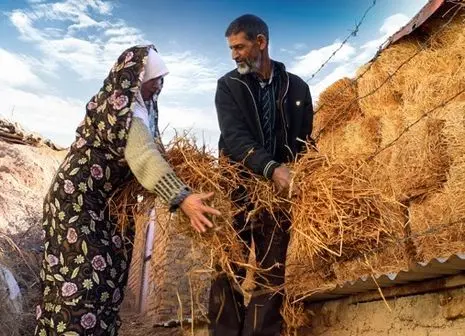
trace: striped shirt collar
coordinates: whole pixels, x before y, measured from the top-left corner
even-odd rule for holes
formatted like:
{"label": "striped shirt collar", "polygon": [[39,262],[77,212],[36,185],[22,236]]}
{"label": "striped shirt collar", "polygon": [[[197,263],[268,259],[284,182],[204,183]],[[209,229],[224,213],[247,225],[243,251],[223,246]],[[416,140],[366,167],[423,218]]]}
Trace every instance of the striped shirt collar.
{"label": "striped shirt collar", "polygon": [[271,63],[271,71],[270,78],[266,81],[265,81],[258,76],[258,74],[254,74],[254,76],[258,81],[261,87],[262,88],[263,88],[267,85],[269,85],[271,84],[273,79],[275,76],[275,65],[273,61]]}

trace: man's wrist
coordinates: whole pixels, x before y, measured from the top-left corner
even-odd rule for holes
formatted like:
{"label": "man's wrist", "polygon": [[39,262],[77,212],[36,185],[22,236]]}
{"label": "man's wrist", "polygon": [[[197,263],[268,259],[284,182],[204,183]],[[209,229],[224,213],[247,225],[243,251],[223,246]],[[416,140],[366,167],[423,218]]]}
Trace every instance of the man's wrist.
{"label": "man's wrist", "polygon": [[272,179],[273,174],[276,168],[277,168],[282,165],[280,163],[273,160],[269,162],[265,168],[264,175],[267,179]]}

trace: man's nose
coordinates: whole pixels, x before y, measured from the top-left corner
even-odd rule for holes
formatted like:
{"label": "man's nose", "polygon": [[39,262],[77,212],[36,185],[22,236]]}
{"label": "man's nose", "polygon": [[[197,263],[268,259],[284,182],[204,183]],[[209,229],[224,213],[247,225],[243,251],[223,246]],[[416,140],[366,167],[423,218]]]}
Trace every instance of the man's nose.
{"label": "man's nose", "polygon": [[240,55],[239,54],[237,51],[233,50],[232,51],[232,59],[236,61],[238,60]]}

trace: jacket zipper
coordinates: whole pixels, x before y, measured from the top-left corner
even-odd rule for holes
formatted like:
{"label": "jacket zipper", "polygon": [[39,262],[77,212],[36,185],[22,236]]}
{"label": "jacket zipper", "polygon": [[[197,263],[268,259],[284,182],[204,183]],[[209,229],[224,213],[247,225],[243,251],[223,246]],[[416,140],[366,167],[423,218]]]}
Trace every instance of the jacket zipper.
{"label": "jacket zipper", "polygon": [[281,114],[283,121],[284,130],[285,136],[285,146],[289,151],[293,161],[294,159],[294,155],[288,144],[288,137],[287,130],[288,124],[284,114],[284,100],[288,92],[289,86],[289,77],[287,73],[286,74],[287,81],[286,84],[286,89],[283,96],[281,100]]}
{"label": "jacket zipper", "polygon": [[262,146],[265,143],[263,131],[261,125],[259,116],[258,111],[257,105],[255,99],[249,86],[243,81],[239,79],[232,77],[230,77],[231,79],[236,80],[240,82],[246,86],[253,100],[255,109],[257,122],[259,126],[258,128],[259,128],[262,141]]}

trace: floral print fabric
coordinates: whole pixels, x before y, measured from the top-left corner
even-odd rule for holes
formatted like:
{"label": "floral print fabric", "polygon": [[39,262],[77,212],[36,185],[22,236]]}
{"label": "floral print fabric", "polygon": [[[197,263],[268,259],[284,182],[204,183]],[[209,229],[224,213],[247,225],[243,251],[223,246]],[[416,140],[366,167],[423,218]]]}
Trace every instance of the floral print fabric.
{"label": "floral print fabric", "polygon": [[150,46],[138,46],[126,50],[114,65],[102,88],[88,103],[84,120],[77,130],[77,137],[65,159],[59,168],[44,201],[43,213],[44,255],[40,275],[43,291],[43,302],[37,308],[37,324],[35,335],[61,335],[66,336],[89,335],[116,335],[120,324],[118,314],[128,276],[133,238],[133,227],[123,234],[119,231],[116,219],[109,213],[108,201],[117,189],[133,177],[124,159],[124,150],[132,116],[132,107],[142,79],[144,66]]}

